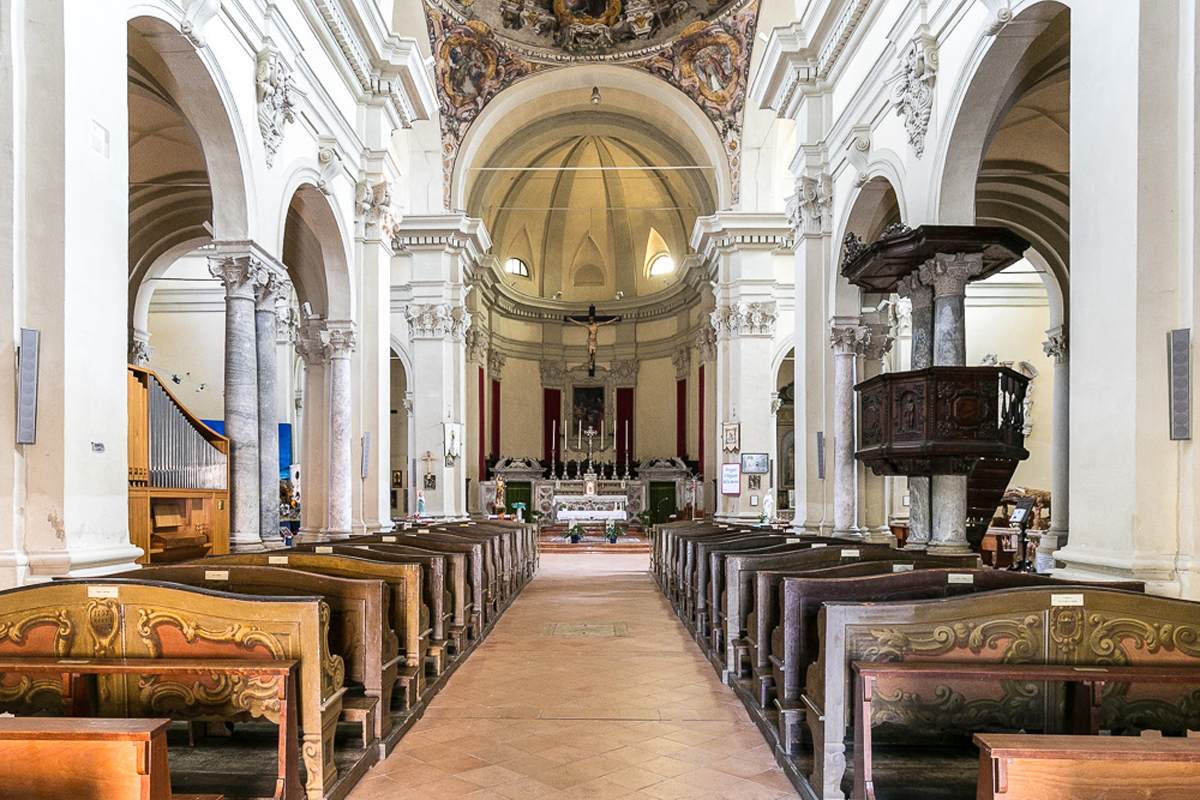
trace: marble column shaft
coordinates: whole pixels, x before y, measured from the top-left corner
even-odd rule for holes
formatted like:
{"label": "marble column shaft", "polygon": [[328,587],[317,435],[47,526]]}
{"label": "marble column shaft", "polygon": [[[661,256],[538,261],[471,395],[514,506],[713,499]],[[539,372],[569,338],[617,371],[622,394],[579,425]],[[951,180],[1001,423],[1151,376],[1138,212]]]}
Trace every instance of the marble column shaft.
{"label": "marble column shaft", "polygon": [[329,394],[330,399],[329,422],[330,431],[329,518],[328,528],[330,536],[347,536],[351,534],[353,482],[351,428],[351,382],[350,357],[355,345],[355,334],[351,323],[344,323],[344,326],[327,330],[330,349],[329,374],[330,383]]}
{"label": "marble column shaft", "polygon": [[[939,254],[919,267],[921,281],[933,289],[933,366],[965,366],[965,288],[969,280],[982,271],[982,254]],[[931,480],[932,532],[927,550],[931,553],[950,555],[971,553],[966,537],[967,475],[934,475]]]}
{"label": "marble column shaft", "polygon": [[855,458],[855,396],[854,389],[857,358],[869,339],[870,333],[866,326],[851,324],[838,324],[836,320],[830,332],[834,355],[834,378],[833,421],[834,431],[833,492],[834,496],[833,535],[851,537],[860,534],[856,523],[857,503],[857,487]]}
{"label": "marble column shaft", "polygon": [[209,267],[212,275],[222,280],[226,293],[225,354],[225,434],[230,441],[230,545],[233,550],[261,549],[260,522],[260,493],[257,358],[255,316],[255,293],[269,272],[250,255],[219,255],[210,257]]}
{"label": "marble column shaft", "polygon": [[276,303],[288,286],[287,281],[275,273],[270,273],[265,281],[256,288],[255,317],[256,333],[259,466],[260,497],[259,504],[261,541],[274,544],[278,542],[279,502],[279,453],[277,392],[277,326]]}
{"label": "marble column shaft", "polygon": [[1047,331],[1048,339],[1043,345],[1045,352],[1054,359],[1054,392],[1052,412],[1051,449],[1051,529],[1042,536],[1035,558],[1037,572],[1048,572],[1054,568],[1054,552],[1067,544],[1069,525],[1069,471],[1070,442],[1069,433],[1070,415],[1069,382],[1070,374],[1067,330],[1065,325]]}
{"label": "marble column shaft", "polygon": [[[895,545],[896,540],[890,529],[889,520],[889,509],[887,501],[886,478],[874,475],[872,471],[860,465],[856,465],[863,510],[863,523],[861,531],[864,542]],[[883,360],[889,351],[894,340],[890,323],[868,324],[870,336],[862,354],[863,380],[869,380],[883,372]]]}
{"label": "marble column shaft", "polygon": [[[902,280],[898,288],[899,294],[911,301],[911,370],[917,370],[933,366],[933,320],[932,289],[920,282],[918,275],[914,272]],[[909,513],[909,534],[904,550],[925,551],[930,539],[932,528],[930,489],[930,477],[922,475],[913,475],[908,477]]]}

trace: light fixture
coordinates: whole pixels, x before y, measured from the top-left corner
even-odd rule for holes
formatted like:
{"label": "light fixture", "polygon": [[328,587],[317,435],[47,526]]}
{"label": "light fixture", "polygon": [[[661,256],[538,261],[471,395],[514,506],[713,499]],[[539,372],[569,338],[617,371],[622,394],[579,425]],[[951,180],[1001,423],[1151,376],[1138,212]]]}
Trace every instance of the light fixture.
{"label": "light fixture", "polygon": [[619,300],[623,299],[624,294],[623,291],[617,291],[615,296],[615,300]]}
{"label": "light fixture", "polygon": [[556,291],[553,296],[552,299],[557,300],[561,299],[562,295],[562,291]]}
{"label": "light fixture", "polygon": [[591,103],[597,105],[601,102],[601,98],[600,93],[598,87],[594,86],[591,93]]}

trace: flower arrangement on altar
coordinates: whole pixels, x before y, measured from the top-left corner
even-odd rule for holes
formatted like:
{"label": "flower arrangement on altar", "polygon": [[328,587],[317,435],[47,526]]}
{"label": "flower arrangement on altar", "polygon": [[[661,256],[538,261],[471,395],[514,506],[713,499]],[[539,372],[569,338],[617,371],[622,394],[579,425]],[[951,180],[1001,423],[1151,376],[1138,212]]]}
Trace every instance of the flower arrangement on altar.
{"label": "flower arrangement on altar", "polygon": [[616,525],[610,522],[606,527],[604,536],[608,543],[617,543],[618,537],[624,534],[624,530]]}

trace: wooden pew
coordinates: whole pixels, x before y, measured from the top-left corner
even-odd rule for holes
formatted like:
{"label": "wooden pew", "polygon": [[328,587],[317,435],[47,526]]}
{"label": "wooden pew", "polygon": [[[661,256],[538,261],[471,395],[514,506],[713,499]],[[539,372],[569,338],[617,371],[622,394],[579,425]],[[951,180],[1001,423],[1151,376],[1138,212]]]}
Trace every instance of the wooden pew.
{"label": "wooden pew", "polygon": [[396,695],[405,711],[414,708],[424,688],[424,664],[431,632],[428,609],[422,601],[422,571],[418,564],[388,564],[356,557],[289,550],[272,553],[243,553],[209,557],[192,563],[212,568],[219,565],[273,566],[345,578],[382,580],[389,585],[391,592],[389,607],[392,615],[391,626],[398,636],[405,663],[397,671]]}
{"label": "wooden pew", "polygon": [[[279,680],[237,680],[230,677],[240,662],[253,670],[255,662],[299,661],[299,684],[295,696],[299,711],[302,759],[307,773],[306,790],[310,798],[326,797],[339,775],[333,760],[334,734],[342,710],[344,663],[328,646],[329,606],[317,597],[255,597],[147,581],[100,579],[59,581],[0,592],[0,657],[7,659],[70,659],[73,671],[110,673],[100,677],[98,714],[107,717],[158,716],[239,720],[261,715],[274,722],[281,721]],[[34,713],[38,708],[56,713],[63,700],[61,674],[47,680],[45,665],[23,676],[19,669],[6,667],[0,709],[20,714]],[[172,670],[194,672],[201,667],[224,677],[197,691],[194,679],[171,678]],[[18,692],[11,687],[30,682]],[[152,682],[139,673],[157,676]]]}
{"label": "wooden pew", "polygon": [[461,536],[434,529],[429,533],[416,534],[410,531],[399,535],[382,535],[378,537],[381,543],[388,543],[415,538],[434,549],[446,548],[454,552],[464,552],[467,558],[466,567],[472,605],[465,624],[467,637],[472,640],[482,638],[487,623],[494,621],[493,602],[499,591],[498,578],[492,564],[490,550],[485,542],[477,538]]}
{"label": "wooden pew", "polygon": [[446,664],[446,635],[452,602],[448,602],[446,587],[446,561],[444,555],[392,554],[381,552],[368,545],[301,543],[287,552],[308,552],[327,555],[332,554],[396,564],[416,564],[422,569],[423,602],[428,609],[431,632],[424,663],[431,677],[437,677],[444,671]]}
{"label": "wooden pew", "polygon": [[[942,681],[992,684],[1007,680],[1026,686],[1043,682],[1064,684],[1067,689],[1064,720],[1046,720],[1047,727],[1052,722],[1059,723],[1075,734],[1086,737],[1098,735],[1103,690],[1106,685],[1177,684],[1193,687],[1200,681],[1200,670],[1197,665],[1085,666],[1055,664],[1019,663],[1011,664],[988,662],[981,663],[935,660],[931,662],[852,662],[852,669],[855,676],[855,775],[852,796],[855,800],[874,800],[872,737],[872,701],[876,682],[885,681],[892,686],[935,687],[935,693],[943,688]],[[1047,711],[1052,716],[1056,709]]]}
{"label": "wooden pew", "polygon": [[125,719],[0,718],[0,782],[4,796],[28,800],[221,800],[221,795],[172,795],[165,737],[171,720],[159,718]]}
{"label": "wooden pew", "polygon": [[454,524],[454,526],[426,526],[401,533],[408,535],[414,535],[420,538],[428,537],[434,540],[476,543],[482,550],[482,569],[486,590],[480,603],[481,631],[490,628],[506,604],[506,580],[503,550],[504,539],[498,535],[474,531],[467,524]]}
{"label": "wooden pew", "polygon": [[351,537],[344,542],[354,546],[377,546],[382,552],[407,553],[437,553],[445,556],[447,567],[447,589],[453,599],[446,637],[456,655],[464,651],[475,597],[473,584],[468,578],[470,544],[464,543],[434,541],[414,535],[399,537],[393,533]]}
{"label": "wooden pew", "polygon": [[[224,565],[218,568],[193,563],[149,566],[137,570],[105,576],[109,578],[129,578],[176,583],[234,593],[273,596],[305,594],[323,597],[331,610],[329,639],[331,650],[344,658],[347,679],[360,685],[366,698],[374,699],[373,722],[374,736],[382,740],[392,729],[390,708],[401,659],[398,637],[391,627],[390,590],[383,580],[342,578],[278,567]],[[343,705],[343,719],[347,707],[360,705],[347,696]]]}
{"label": "wooden pew", "polygon": [[1192,800],[1197,794],[1197,777],[1200,773],[1200,738],[1162,738],[1022,735],[1021,734],[975,734],[974,740],[980,751],[977,800],[1022,800],[1027,797],[1042,800],[1075,800],[1079,798],[1118,797],[1145,797],[1157,800]]}
{"label": "wooden pew", "polygon": [[[1155,727],[1169,732],[1198,726],[1196,710],[1188,711],[1188,699],[1200,686],[1200,647],[1196,647],[1200,603],[1116,590],[1074,586],[1051,586],[1010,589],[943,599],[887,603],[825,603],[819,611],[820,652],[809,668],[802,697],[814,747],[814,770],[808,782],[822,800],[841,800],[850,704],[848,693],[852,661],[904,661],[908,660],[1011,664],[1068,664],[1074,667],[1186,666],[1197,671],[1195,684],[1160,684],[1112,685],[1104,695],[1100,709],[1102,727],[1120,731],[1154,719]],[[1003,683],[1000,697],[989,686],[950,684],[953,708],[942,714],[930,688],[898,693],[900,688],[881,683],[875,696],[878,709],[872,712],[901,725],[911,719],[920,731],[929,728],[928,719],[940,719],[942,728],[970,733],[983,713],[991,726],[1027,730],[1043,727],[1053,715],[1053,697],[1037,684]]]}

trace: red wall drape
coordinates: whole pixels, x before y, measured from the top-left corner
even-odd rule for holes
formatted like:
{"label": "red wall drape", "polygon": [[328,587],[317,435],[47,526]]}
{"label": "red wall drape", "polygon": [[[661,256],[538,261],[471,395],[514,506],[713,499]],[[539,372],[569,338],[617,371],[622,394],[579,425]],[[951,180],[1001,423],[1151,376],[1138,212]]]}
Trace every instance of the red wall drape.
{"label": "red wall drape", "polygon": [[556,436],[561,437],[562,433],[561,404],[561,389],[543,388],[543,459],[549,461],[552,457],[561,460],[562,456],[554,442]]}
{"label": "red wall drape", "polygon": [[686,460],[687,456],[687,378],[677,380],[676,401],[677,457]]}
{"label": "red wall drape", "polygon": [[698,370],[698,452],[699,466],[698,471],[700,478],[704,478],[705,464],[705,435],[706,427],[705,404],[705,367],[701,363]]}
{"label": "red wall drape", "polygon": [[[634,403],[634,390],[630,387],[616,389],[617,446],[617,461],[632,461],[631,453],[636,452],[636,446],[635,439],[636,431],[633,425]],[[628,451],[625,449],[628,440]]]}
{"label": "red wall drape", "polygon": [[491,383],[492,406],[491,411],[491,457],[498,458],[500,454],[501,428],[501,400],[500,381],[493,379]]}

